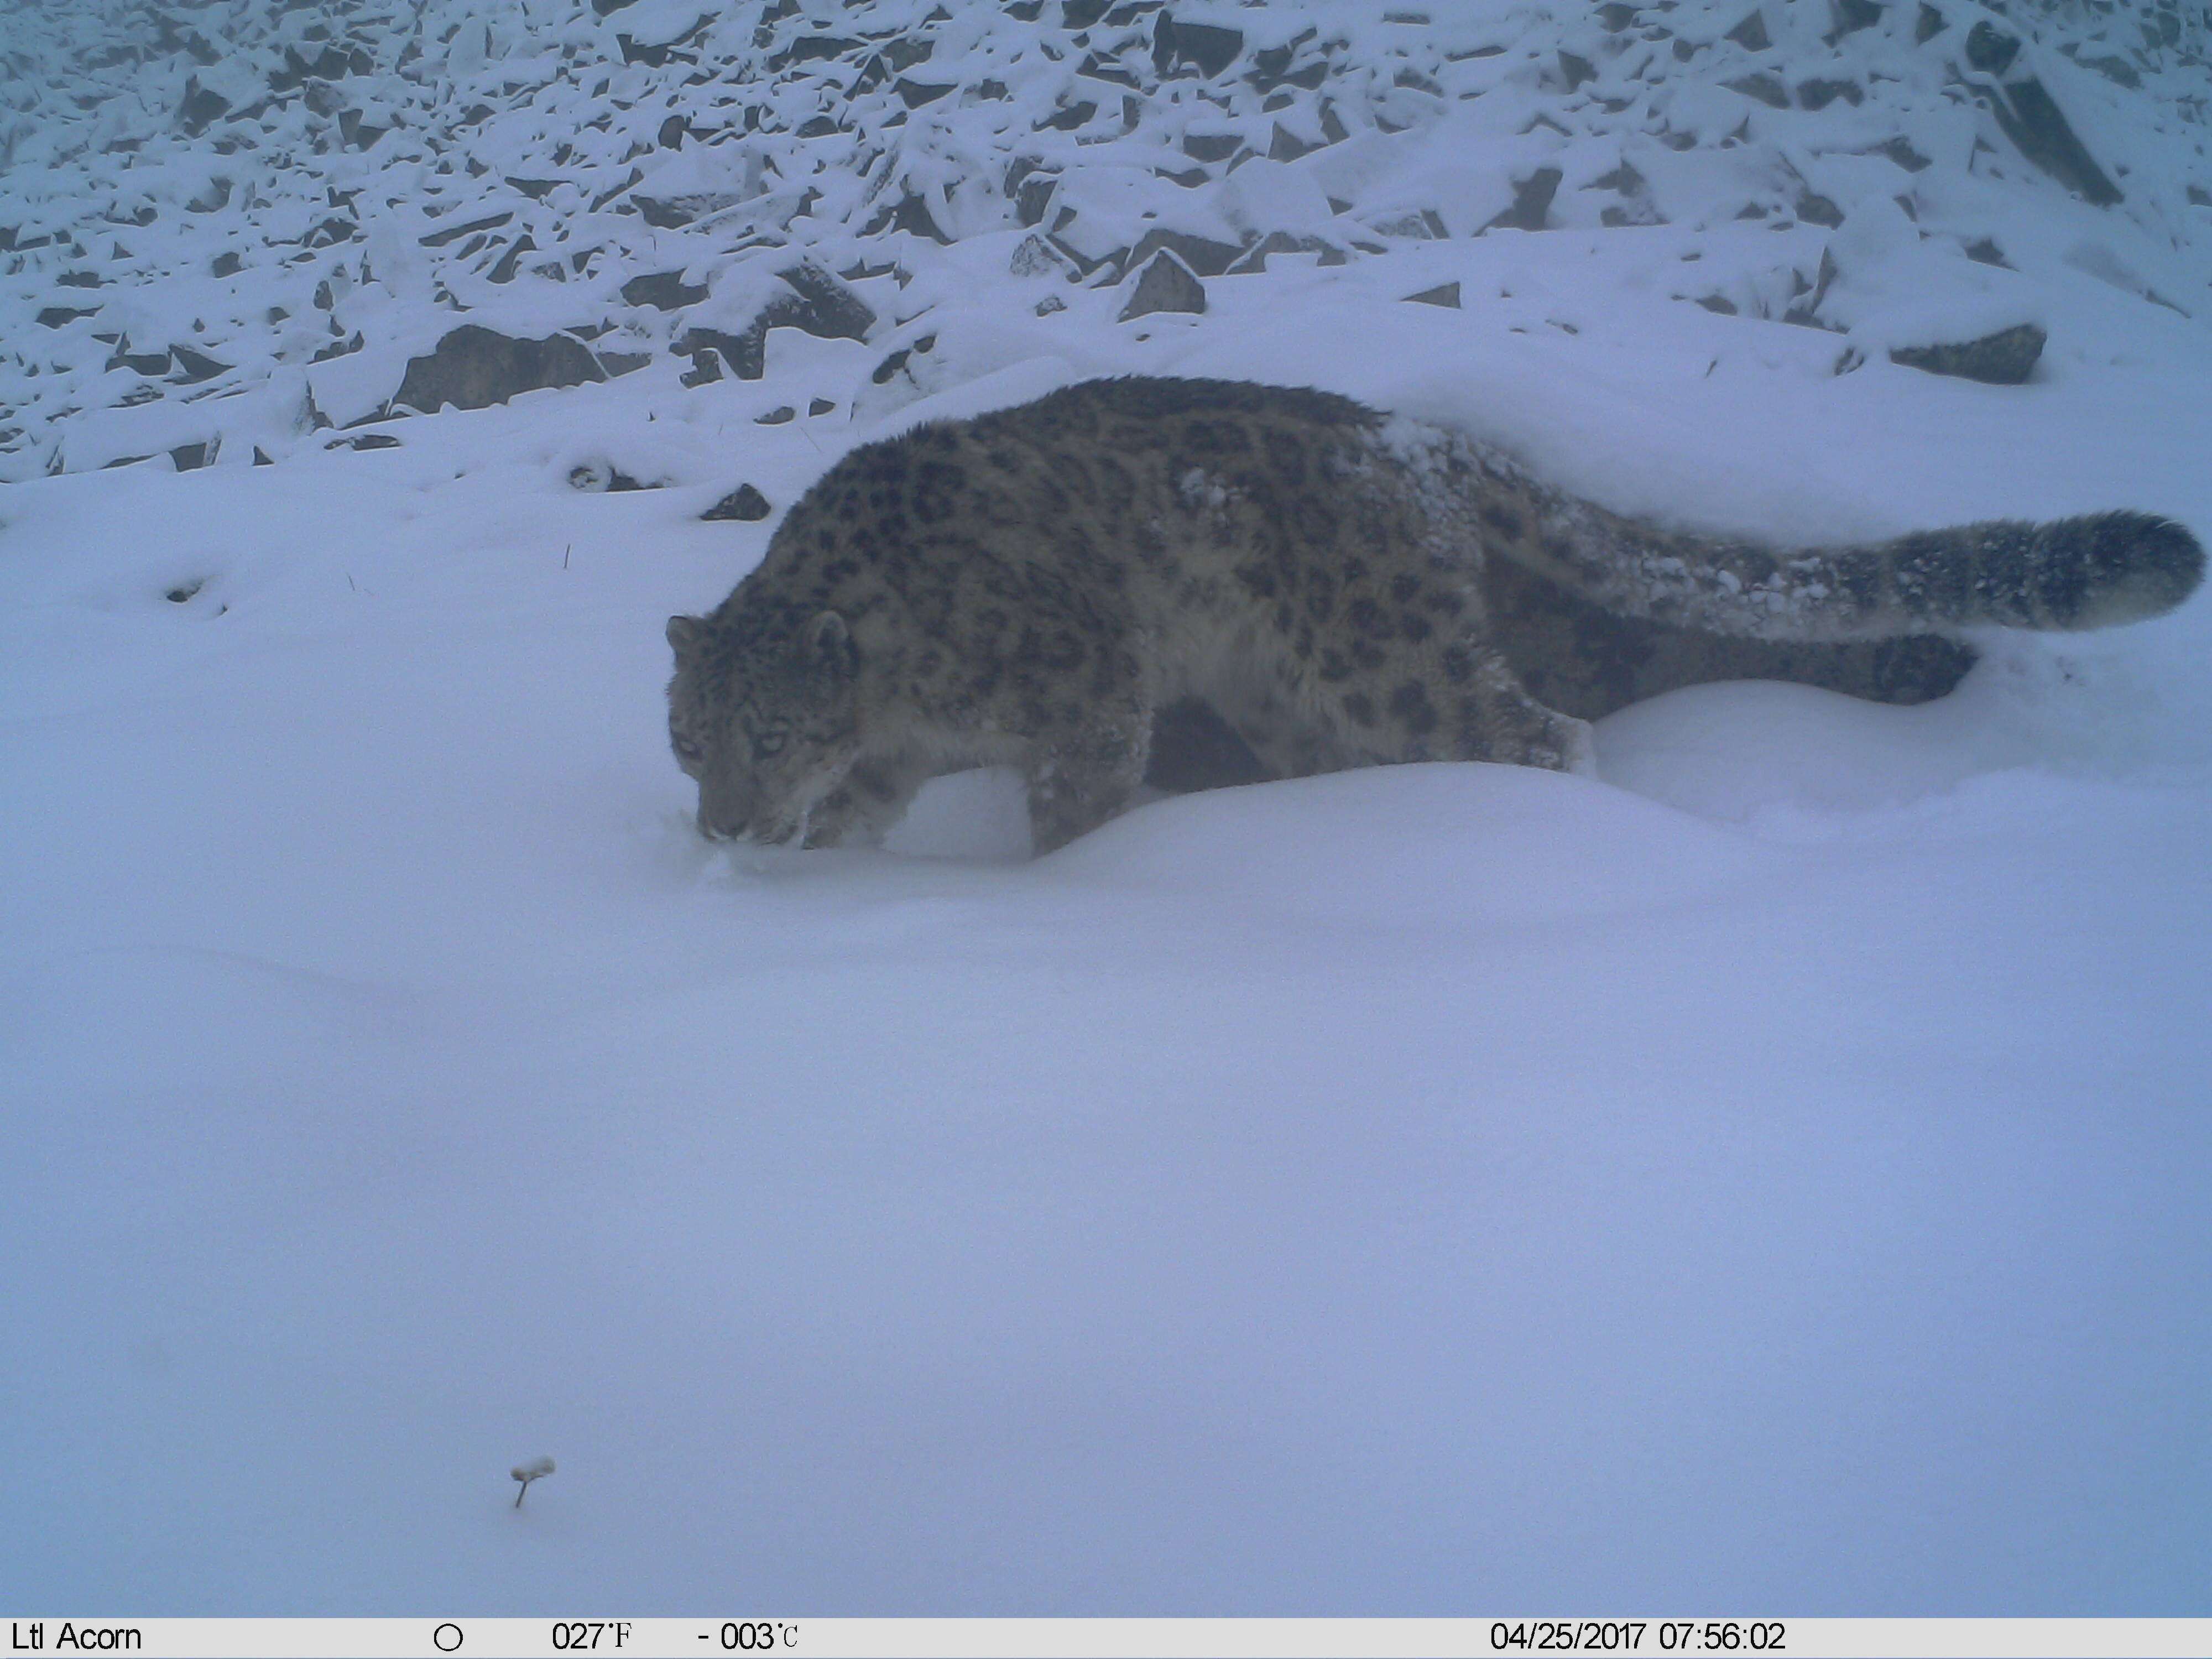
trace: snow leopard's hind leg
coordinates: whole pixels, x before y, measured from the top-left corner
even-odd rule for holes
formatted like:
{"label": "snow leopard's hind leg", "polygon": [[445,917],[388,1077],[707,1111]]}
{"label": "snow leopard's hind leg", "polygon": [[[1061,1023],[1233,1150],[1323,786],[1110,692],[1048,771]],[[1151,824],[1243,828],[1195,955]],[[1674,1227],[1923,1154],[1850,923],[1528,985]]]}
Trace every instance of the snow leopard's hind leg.
{"label": "snow leopard's hind leg", "polygon": [[1442,654],[1443,673],[1450,695],[1446,715],[1450,723],[1453,758],[1524,765],[1592,776],[1595,770],[1593,732],[1589,722],[1543,704],[1528,691],[1502,652],[1491,646],[1464,643],[1447,647]]}
{"label": "snow leopard's hind leg", "polygon": [[1264,763],[1281,775],[1303,775],[1369,765],[1443,761],[1491,762],[1590,775],[1595,769],[1589,723],[1545,705],[1527,690],[1502,653],[1472,635],[1436,653],[1385,666],[1354,682],[1316,689],[1309,719],[1268,729],[1234,722]]}

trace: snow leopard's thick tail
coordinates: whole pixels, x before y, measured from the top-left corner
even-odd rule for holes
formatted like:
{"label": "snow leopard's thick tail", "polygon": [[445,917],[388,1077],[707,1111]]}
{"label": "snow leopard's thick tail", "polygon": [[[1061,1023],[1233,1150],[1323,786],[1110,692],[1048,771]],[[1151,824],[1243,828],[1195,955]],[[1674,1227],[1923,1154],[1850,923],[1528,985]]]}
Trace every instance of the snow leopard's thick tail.
{"label": "snow leopard's thick tail", "polygon": [[1457,458],[1481,476],[1468,501],[1486,550],[1522,564],[1608,611],[1688,629],[1778,641],[1841,641],[1883,638],[1981,625],[2076,631],[2148,619],[2175,609],[2201,584],[2205,551],[2185,526],[2154,514],[2122,511],[2037,523],[2002,520],[1909,534],[1880,544],[1787,550],[1674,530],[1626,518],[1546,486],[1486,447],[1471,444]]}

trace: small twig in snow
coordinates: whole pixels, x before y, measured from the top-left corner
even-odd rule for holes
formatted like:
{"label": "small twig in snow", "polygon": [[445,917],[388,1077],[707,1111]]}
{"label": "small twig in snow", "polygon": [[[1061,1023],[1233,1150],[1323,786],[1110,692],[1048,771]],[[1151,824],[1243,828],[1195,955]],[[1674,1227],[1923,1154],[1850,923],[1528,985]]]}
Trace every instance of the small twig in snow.
{"label": "small twig in snow", "polygon": [[530,1483],[556,1472],[555,1460],[548,1455],[540,1457],[512,1468],[511,1475],[520,1485],[514,1506],[519,1509]]}

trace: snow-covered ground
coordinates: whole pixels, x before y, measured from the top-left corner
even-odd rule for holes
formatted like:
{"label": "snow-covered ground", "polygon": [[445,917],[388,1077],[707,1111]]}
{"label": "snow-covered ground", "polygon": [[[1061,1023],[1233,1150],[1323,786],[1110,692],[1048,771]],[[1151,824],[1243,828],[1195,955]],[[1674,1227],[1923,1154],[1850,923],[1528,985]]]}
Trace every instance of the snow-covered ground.
{"label": "snow-covered ground", "polygon": [[[324,5],[377,64],[405,64],[405,28],[457,53],[445,82],[377,70],[390,133],[278,161],[234,147],[229,199],[95,291],[172,345],[205,295],[176,273],[244,250],[225,380],[170,380],[71,356],[100,316],[40,329],[69,244],[4,253],[15,466],[0,517],[0,1603],[133,1613],[617,1611],[1310,1613],[1731,1609],[1844,1613],[2212,1613],[2212,600],[2131,630],[2062,639],[1997,635],[1957,694],[1916,709],[1753,684],[1685,690],[1602,722],[1597,781],[1488,767],[1406,767],[1152,801],[1052,858],[1028,862],[1018,791],[990,773],[934,784],[884,852],[710,848],[665,744],[663,618],[714,603],[759,556],[772,525],[698,518],[740,482],[781,508],[846,448],[915,419],[1004,405],[1094,373],[1200,374],[1318,385],[1477,429],[1608,505],[1793,540],[2133,506],[2212,531],[2212,210],[2185,52],[2142,56],[2136,88],[2081,69],[2089,25],[2055,6],[2027,51],[2128,198],[2098,209],[2013,155],[1987,107],[1944,100],[1940,62],[1987,13],[1961,3],[1925,42],[1907,9],[1822,45],[1826,4],[1760,7],[1777,74],[1827,51],[1862,69],[1867,101],[1781,111],[1721,88],[1730,11],[1640,72],[1692,147],[1613,134],[1650,200],[1613,224],[1569,197],[1604,157],[1607,75],[1557,76],[1582,11],[1470,5],[1426,31],[1340,3],[1304,8],[1350,43],[1322,83],[1349,137],[1194,186],[1060,155],[1075,229],[1201,198],[1231,240],[1318,207],[1317,249],[1206,281],[1206,312],[1119,320],[1128,284],[1009,272],[1032,228],[940,174],[950,243],[846,217],[681,259],[732,332],[774,258],[895,253],[901,270],[849,279],[878,318],[866,342],[772,331],[763,378],[685,385],[671,325],[623,313],[646,364],[611,380],[343,431],[313,425],[374,412],[467,301],[359,188],[362,242],[276,258],[244,218],[325,165],[430,186],[431,161],[376,154],[509,74],[514,112],[592,94],[590,45],[684,39],[684,7],[531,4],[479,19]],[[0,223],[47,226],[107,151],[70,148],[57,63],[158,89],[162,60],[95,67],[22,46]],[[2050,342],[2027,385],[1984,386],[1892,364],[1887,346],[2030,318]],[[316,364],[276,331],[245,352],[261,289],[339,270],[359,348]],[[1481,228],[1501,177],[1571,149],[1547,229]],[[1839,208],[1840,225],[1735,216],[1778,157]],[[598,321],[668,253],[626,222],[583,284]],[[1429,91],[1367,71],[1401,40],[1495,81]],[[964,93],[908,158],[995,155]],[[486,292],[471,319],[582,325],[550,276],[527,305]],[[1051,102],[967,8],[946,46]],[[1288,42],[1294,6],[1173,9]],[[1843,143],[1914,134],[1927,166],[1893,179]],[[163,139],[165,204],[222,124]],[[1832,306],[1808,328],[1778,320],[1827,252]],[[1825,152],[1787,123],[1832,111],[1862,122]],[[560,1464],[517,1510],[507,1469],[542,1453]],[[110,141],[122,92],[68,117]],[[212,464],[180,473],[158,451],[220,440]],[[1170,77],[1112,150],[1192,88]],[[175,9],[249,38],[250,8]],[[1400,301],[1456,283],[1458,308]]]}

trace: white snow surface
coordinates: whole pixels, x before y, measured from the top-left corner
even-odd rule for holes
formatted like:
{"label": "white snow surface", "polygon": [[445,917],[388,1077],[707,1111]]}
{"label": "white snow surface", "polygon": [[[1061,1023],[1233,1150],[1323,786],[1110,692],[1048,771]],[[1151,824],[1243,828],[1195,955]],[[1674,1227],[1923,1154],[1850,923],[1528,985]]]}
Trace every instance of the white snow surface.
{"label": "white snow surface", "polygon": [[[663,336],[647,366],[601,384],[386,423],[398,447],[359,451],[302,416],[309,373],[270,331],[232,354],[235,398],[103,407],[20,350],[29,317],[77,292],[33,253],[8,255],[19,481],[0,489],[0,1604],[135,1613],[639,1612],[1388,1613],[1761,1609],[1796,1613],[2212,1613],[2212,601],[2109,634],[2003,635],[1953,697],[1894,709],[1794,686],[1697,688],[1601,724],[1595,781],[1480,765],[1382,769],[1148,802],[1054,857],[1030,861],[1018,790],[996,773],[941,781],[880,852],[712,848],[665,749],[663,619],[716,602],[764,549],[773,523],[696,516],[741,481],[782,508],[848,447],[1108,372],[1264,379],[1458,422],[1620,509],[1798,541],[2117,507],[2169,514],[2212,536],[2209,182],[2194,128],[2163,102],[2187,66],[2146,59],[2142,88],[2028,47],[2112,168],[2125,207],[2100,210],[2008,153],[1996,174],[1932,80],[1874,82],[1835,121],[1911,118],[1916,218],[1842,140],[1796,169],[1849,214],[1835,266],[1860,308],[1824,330],[1773,321],[1830,231],[1737,219],[1715,182],[1802,135],[1765,137],[1686,76],[1666,97],[1754,142],[1636,149],[1664,221],[1471,234],[1510,155],[1599,142],[1522,125],[1527,111],[1590,114],[1527,64],[1578,28],[1581,9],[1473,7],[1438,27],[1434,94],[1376,77],[1364,129],[1197,197],[1097,146],[1075,195],[1231,237],[1362,220],[1346,263],[1209,278],[1204,314],[1116,321],[1127,289],[1007,273],[1023,227],[974,217],[947,246],[900,231],[899,275],[854,279],[880,322],[867,342],[769,336],[766,375],[686,386]],[[524,89],[484,131],[592,100],[589,46],[681,41],[702,12],[432,7],[453,75]],[[376,219],[339,306],[371,411],[456,319],[415,233]],[[1931,305],[1998,326],[2033,316],[2051,331],[2035,379],[1989,387],[1901,368],[1881,348]],[[63,212],[22,168],[97,167],[57,91],[11,103],[4,202]],[[758,284],[746,249],[601,248],[592,306],[631,275]],[[989,191],[993,106],[945,98],[936,200]],[[324,188],[309,162],[173,145],[165,191],[197,165],[239,174],[234,200]],[[157,333],[200,301],[146,264],[97,291]],[[1005,70],[1012,25],[956,16],[939,57]],[[1814,52],[1814,8],[1769,3],[1770,60]],[[210,438],[235,404],[216,464],[100,462]],[[206,214],[178,258],[264,246]],[[1358,58],[1381,9],[1316,5]],[[1290,41],[1289,13],[1178,9]],[[1904,52],[1911,8],[1838,55]],[[1369,234],[1394,213],[1433,211],[1456,234]],[[514,1505],[509,1469],[544,1455],[559,1470]],[[546,327],[591,321],[550,277]],[[1967,260],[1969,230],[1998,238],[2013,269]]]}

